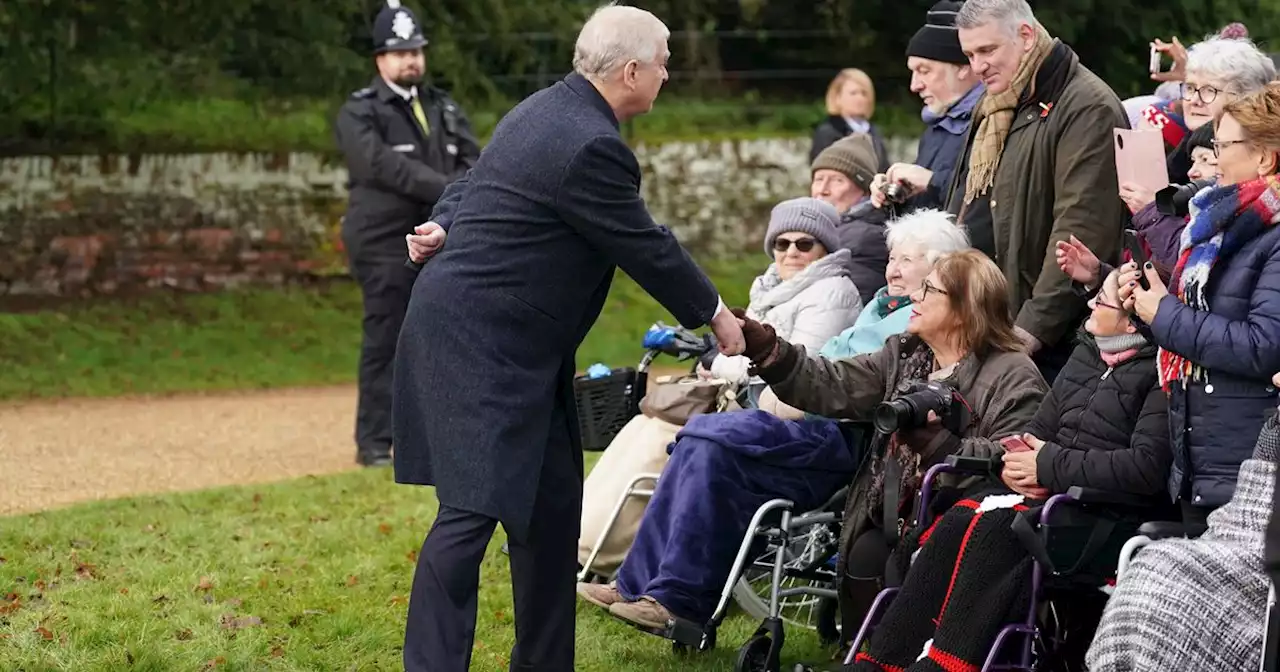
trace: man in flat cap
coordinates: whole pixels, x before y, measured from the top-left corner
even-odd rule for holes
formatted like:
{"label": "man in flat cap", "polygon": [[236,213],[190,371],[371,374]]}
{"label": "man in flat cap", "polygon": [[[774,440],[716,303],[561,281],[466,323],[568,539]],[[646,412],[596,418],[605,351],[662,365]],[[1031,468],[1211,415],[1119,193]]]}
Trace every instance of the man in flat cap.
{"label": "man in flat cap", "polygon": [[426,40],[413,12],[393,0],[376,17],[373,30],[373,49],[377,74],[370,85],[353,93],[342,107],[336,120],[336,140],[349,168],[349,205],[341,230],[353,273],[363,288],[364,313],[356,428],[357,462],[369,467],[391,464],[391,384],[396,343],[416,275],[404,266],[405,236],[412,233],[415,226],[426,222],[448,184],[461,177],[475,162],[481,151],[462,109],[444,91],[424,83]]}

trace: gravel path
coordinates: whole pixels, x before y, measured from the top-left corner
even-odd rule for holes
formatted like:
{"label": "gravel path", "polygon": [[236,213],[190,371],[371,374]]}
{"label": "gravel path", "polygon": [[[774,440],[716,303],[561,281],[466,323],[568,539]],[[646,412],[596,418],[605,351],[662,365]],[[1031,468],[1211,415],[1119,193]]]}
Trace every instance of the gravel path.
{"label": "gravel path", "polygon": [[355,469],[353,431],[355,403],[355,386],[278,390],[220,395],[59,401],[0,405],[0,515],[10,515],[66,505],[77,501],[269,481]]}

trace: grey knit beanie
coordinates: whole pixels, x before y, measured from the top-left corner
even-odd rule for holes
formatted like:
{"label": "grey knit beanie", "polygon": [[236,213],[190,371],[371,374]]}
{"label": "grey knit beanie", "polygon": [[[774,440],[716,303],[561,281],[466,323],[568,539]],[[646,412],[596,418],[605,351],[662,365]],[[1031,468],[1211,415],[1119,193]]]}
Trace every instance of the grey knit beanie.
{"label": "grey knit beanie", "polygon": [[841,248],[837,229],[840,224],[840,215],[833,206],[819,199],[808,197],[801,197],[784,201],[776,205],[772,210],[766,235],[764,248],[767,255],[773,259],[773,245],[779,235],[790,232],[806,233],[812,236],[825,247],[829,254]]}

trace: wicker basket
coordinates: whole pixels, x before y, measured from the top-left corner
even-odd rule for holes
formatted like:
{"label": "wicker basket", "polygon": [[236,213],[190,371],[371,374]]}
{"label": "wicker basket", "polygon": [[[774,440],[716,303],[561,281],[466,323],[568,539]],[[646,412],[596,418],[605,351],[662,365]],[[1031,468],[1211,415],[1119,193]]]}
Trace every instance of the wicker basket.
{"label": "wicker basket", "polygon": [[612,369],[610,375],[592,379],[582,376],[575,378],[574,383],[575,400],[584,451],[603,451],[626,423],[639,413],[639,402],[644,393],[647,374],[632,368]]}

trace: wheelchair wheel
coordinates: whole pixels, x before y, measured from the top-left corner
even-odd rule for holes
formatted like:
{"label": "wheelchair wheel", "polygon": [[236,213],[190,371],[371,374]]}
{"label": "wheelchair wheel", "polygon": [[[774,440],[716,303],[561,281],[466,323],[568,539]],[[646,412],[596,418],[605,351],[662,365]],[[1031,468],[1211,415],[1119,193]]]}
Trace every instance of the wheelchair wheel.
{"label": "wheelchair wheel", "polygon": [[747,641],[739,650],[737,660],[734,668],[735,672],[776,672],[769,669],[769,654],[772,643],[770,638],[766,635],[756,635]]}
{"label": "wheelchair wheel", "polygon": [[[733,591],[734,600],[751,618],[763,620],[769,616],[769,596],[772,578],[772,564],[778,549],[772,548],[754,562],[746,566]],[[784,552],[784,567],[791,568],[805,567],[813,562],[828,547],[838,543],[838,534],[826,525],[818,525],[802,534],[793,537]],[[830,630],[832,627],[823,627],[823,621],[833,611],[823,598],[812,596],[794,596],[781,600],[779,616],[788,624],[810,630]],[[791,588],[808,585],[827,587],[829,583],[789,577],[784,577],[781,588]],[[834,567],[831,576],[834,581]]]}

